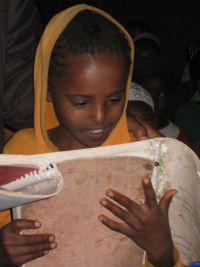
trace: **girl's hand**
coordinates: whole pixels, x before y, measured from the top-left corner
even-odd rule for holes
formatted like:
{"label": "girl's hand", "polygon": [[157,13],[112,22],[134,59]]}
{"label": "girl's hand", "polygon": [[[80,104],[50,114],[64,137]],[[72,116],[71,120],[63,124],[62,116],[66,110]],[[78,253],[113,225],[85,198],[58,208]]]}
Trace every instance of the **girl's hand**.
{"label": "girl's hand", "polygon": [[20,234],[21,231],[25,229],[37,229],[41,227],[41,225],[39,222],[28,220],[23,219],[19,219],[12,222],[3,227],[0,231],[0,267],[4,267],[19,266],[29,261],[39,257],[43,256],[48,253],[49,250],[54,249],[57,245],[55,241],[55,236],[48,234],[42,234],[30,235]]}
{"label": "girl's hand", "polygon": [[155,127],[152,126],[138,118],[137,118],[132,115],[133,116],[129,116],[127,113],[127,121],[129,133],[135,137],[137,141],[141,141],[143,140],[150,139],[158,137],[164,137],[163,135],[158,132],[155,128]]}
{"label": "girl's hand", "polygon": [[100,199],[100,204],[106,208],[123,221],[123,224],[110,219],[103,215],[99,216],[100,221],[110,229],[126,235],[132,239],[135,243],[146,251],[150,262],[155,266],[170,267],[174,265],[173,260],[173,243],[170,230],[168,216],[168,211],[171,200],[177,191],[173,189],[167,191],[158,204],[156,198],[150,179],[145,178],[142,182],[145,198],[145,202],[142,204],[137,204],[129,198],[115,191],[110,189],[105,192],[107,196],[125,208],[122,208],[106,198]]}

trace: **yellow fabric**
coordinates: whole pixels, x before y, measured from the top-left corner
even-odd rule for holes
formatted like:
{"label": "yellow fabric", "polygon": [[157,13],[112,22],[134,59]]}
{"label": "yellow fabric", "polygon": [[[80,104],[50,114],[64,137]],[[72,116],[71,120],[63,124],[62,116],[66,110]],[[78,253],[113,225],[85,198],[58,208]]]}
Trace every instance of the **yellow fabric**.
{"label": "yellow fabric", "polygon": [[0,214],[0,229],[5,225],[9,223],[11,221],[11,217],[10,210],[3,210],[5,211],[1,211]]}
{"label": "yellow fabric", "polygon": [[[20,131],[8,142],[4,149],[4,153],[9,154],[23,154],[27,155],[52,152],[59,151],[48,138],[47,130],[56,127],[59,123],[56,117],[52,103],[46,101],[49,60],[56,41],[62,32],[76,14],[83,10],[91,10],[100,14],[110,20],[120,28],[125,34],[129,42],[131,49],[130,55],[131,59],[131,64],[126,89],[126,103],[121,117],[118,123],[102,146],[126,143],[134,141],[134,138],[129,135],[126,117],[126,109],[131,81],[133,65],[134,51],[132,39],[124,28],[113,18],[108,14],[101,10],[84,4],[80,4],[63,11],[55,16],[48,24],[43,34],[37,49],[35,61],[34,72],[35,103],[34,112],[34,129],[28,129]],[[0,213],[0,220],[2,220],[1,215]]]}
{"label": "yellow fabric", "polygon": [[[173,254],[175,265],[170,267],[186,267],[186,265],[182,264],[180,260],[180,255],[177,249],[175,247],[174,250],[174,256]],[[153,267],[153,265],[148,262],[147,257],[146,258],[146,263],[142,266],[145,267]]]}

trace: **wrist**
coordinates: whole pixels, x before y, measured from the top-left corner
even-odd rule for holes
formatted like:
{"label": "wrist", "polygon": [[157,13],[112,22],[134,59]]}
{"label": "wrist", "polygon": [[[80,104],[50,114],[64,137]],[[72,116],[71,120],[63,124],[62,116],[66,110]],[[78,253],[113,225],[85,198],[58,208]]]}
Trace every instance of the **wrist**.
{"label": "wrist", "polygon": [[174,257],[171,257],[163,259],[162,260],[158,262],[153,264],[154,267],[173,267],[175,264],[173,258]]}
{"label": "wrist", "polygon": [[161,259],[155,262],[156,261],[151,261],[149,258],[149,262],[155,267],[173,267],[175,264],[174,260],[173,253],[170,253],[168,256]]}
{"label": "wrist", "polygon": [[149,262],[154,266],[157,267],[172,267],[174,264],[174,245],[172,240],[171,238],[167,241],[169,242],[163,243],[158,242],[155,244],[160,244],[159,246],[155,245],[156,246],[151,246],[151,249],[146,250]]}

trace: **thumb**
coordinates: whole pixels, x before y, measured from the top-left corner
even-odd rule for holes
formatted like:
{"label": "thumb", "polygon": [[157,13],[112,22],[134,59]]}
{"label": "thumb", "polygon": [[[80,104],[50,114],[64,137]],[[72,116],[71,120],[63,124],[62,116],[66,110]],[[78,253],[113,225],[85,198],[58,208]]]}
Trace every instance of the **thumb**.
{"label": "thumb", "polygon": [[161,199],[159,203],[159,206],[162,212],[168,216],[168,212],[170,204],[174,196],[177,192],[177,190],[175,189],[171,189],[167,191]]}

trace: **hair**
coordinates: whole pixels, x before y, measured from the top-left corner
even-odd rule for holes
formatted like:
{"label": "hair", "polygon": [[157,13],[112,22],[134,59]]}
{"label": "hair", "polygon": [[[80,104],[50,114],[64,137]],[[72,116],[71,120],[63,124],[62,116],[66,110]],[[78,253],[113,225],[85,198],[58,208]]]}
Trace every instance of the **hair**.
{"label": "hair", "polygon": [[51,55],[49,67],[49,84],[51,84],[51,78],[54,73],[58,73],[59,69],[58,68],[66,65],[62,63],[62,59],[65,58],[67,53],[71,55],[79,55],[83,54],[88,53],[92,55],[104,53],[108,53],[115,54],[121,56],[124,60],[124,64],[128,74],[128,71],[131,63],[130,54],[130,47],[127,39],[124,33],[113,23],[109,20],[103,16],[95,12],[87,10],[84,10],[77,14],[67,26],[61,34],[56,42]]}
{"label": "hair", "polygon": [[142,39],[140,39],[135,42],[135,57],[138,59],[140,59],[147,55],[159,55],[161,54],[161,50],[157,43],[154,41],[150,39],[146,38]]}

